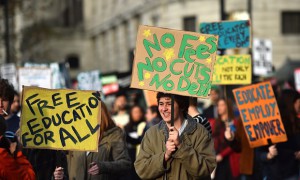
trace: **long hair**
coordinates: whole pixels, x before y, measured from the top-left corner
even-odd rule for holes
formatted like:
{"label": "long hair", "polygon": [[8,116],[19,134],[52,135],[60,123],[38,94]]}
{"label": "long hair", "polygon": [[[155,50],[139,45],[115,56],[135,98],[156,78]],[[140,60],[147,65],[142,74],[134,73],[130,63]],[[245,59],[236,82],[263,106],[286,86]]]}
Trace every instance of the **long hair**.
{"label": "long hair", "polygon": [[[220,101],[224,101],[226,106],[228,119],[226,120],[230,121],[234,120],[233,103],[231,99],[220,98],[218,101],[219,104]],[[218,117],[217,117],[215,125],[214,130],[215,133],[213,134],[219,134],[221,131],[222,126],[224,126],[224,124],[221,119],[221,116],[218,112]]]}
{"label": "long hair", "polygon": [[101,101],[101,120],[100,129],[99,144],[100,142],[103,137],[103,133],[108,130],[116,126],[113,120],[112,119],[110,114],[105,104]]}
{"label": "long hair", "polygon": [[291,135],[295,133],[300,130],[300,125],[296,123],[296,119],[297,115],[296,111],[294,107],[294,102],[295,104],[296,100],[300,98],[300,96],[298,92],[294,90],[290,89],[285,89],[287,90],[283,90],[279,99],[278,103],[281,114],[283,124],[288,135]]}

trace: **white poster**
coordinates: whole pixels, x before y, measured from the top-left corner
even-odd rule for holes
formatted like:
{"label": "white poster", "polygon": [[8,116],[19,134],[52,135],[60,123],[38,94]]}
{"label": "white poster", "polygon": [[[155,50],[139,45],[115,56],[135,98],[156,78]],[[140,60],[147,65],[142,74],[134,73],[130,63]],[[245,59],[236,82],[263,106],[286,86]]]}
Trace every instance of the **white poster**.
{"label": "white poster", "polygon": [[50,66],[50,68],[52,72],[52,89],[61,89],[66,88],[66,82],[65,78],[61,72],[60,71],[59,64],[57,63],[51,63]]}
{"label": "white poster", "polygon": [[1,77],[4,79],[6,79],[13,85],[15,90],[18,91],[19,86],[18,88],[17,75],[17,71],[16,67],[14,63],[8,63],[10,64],[5,64],[1,65],[0,69],[1,73]]}
{"label": "white poster", "polygon": [[99,70],[95,70],[95,71],[86,72],[82,72],[78,74],[77,78],[78,82],[78,89],[81,90],[91,90],[100,91],[102,88],[100,77],[100,72]]}
{"label": "white poster", "polygon": [[22,87],[23,85],[30,86],[35,86],[45,88],[52,88],[51,83],[51,69],[49,68],[20,68],[19,70],[18,68],[19,86],[19,90],[22,91]]}
{"label": "white poster", "polygon": [[272,71],[272,44],[271,40],[267,39],[262,39],[254,38],[253,43],[253,62],[254,74],[260,76],[264,76],[269,75]]}

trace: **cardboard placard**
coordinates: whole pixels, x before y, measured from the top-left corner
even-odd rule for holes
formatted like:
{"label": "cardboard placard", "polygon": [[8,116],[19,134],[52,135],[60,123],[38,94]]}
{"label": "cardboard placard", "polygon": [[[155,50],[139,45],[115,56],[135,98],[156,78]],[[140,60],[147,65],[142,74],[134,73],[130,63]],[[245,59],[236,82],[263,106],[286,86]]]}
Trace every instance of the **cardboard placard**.
{"label": "cardboard placard", "polygon": [[206,98],[210,92],[211,86],[213,66],[215,61],[217,48],[218,37],[215,35],[209,35],[175,30],[141,25],[138,32],[136,46],[136,51],[134,59],[131,87],[135,88],[189,96]]}
{"label": "cardboard placard", "polygon": [[214,67],[213,80],[212,84],[220,84],[225,85],[232,84],[230,85],[237,84],[251,84],[252,69],[251,68],[251,56],[249,55],[226,55],[222,56],[217,56],[216,61]]}
{"label": "cardboard placard", "polygon": [[270,139],[272,143],[277,143],[287,141],[286,132],[283,125],[278,107],[271,84],[269,81],[249,86],[238,88],[233,90],[235,98],[243,123],[244,128],[251,148],[268,145],[268,139]]}
{"label": "cardboard placard", "polygon": [[101,116],[101,108],[100,93],[93,91],[85,91],[61,89],[48,89],[33,87],[29,87],[23,86],[22,103],[21,126],[21,139],[22,143],[25,148],[39,148],[46,149],[69,150],[92,151],[98,151],[98,144]]}
{"label": "cardboard placard", "polygon": [[200,33],[218,35],[219,37],[218,49],[242,48],[246,48],[251,46],[250,42],[251,32],[250,24],[251,24],[249,20],[241,20],[239,21],[232,21],[210,22],[204,22],[200,24]]}

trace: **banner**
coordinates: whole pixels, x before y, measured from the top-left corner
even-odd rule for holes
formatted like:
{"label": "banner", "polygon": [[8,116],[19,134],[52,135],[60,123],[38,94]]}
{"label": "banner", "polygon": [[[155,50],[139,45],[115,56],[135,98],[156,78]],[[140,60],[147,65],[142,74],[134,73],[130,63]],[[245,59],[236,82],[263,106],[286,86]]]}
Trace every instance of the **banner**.
{"label": "banner", "polygon": [[246,48],[250,47],[250,37],[251,33],[250,22],[249,20],[243,20],[239,21],[233,21],[211,22],[205,22],[200,24],[200,33],[218,35],[219,37],[218,49],[240,48]]}
{"label": "banner", "polygon": [[286,133],[283,125],[278,107],[271,84],[270,82],[264,82],[253,85],[235,89],[233,91],[235,98],[243,123],[244,129],[247,135],[248,140],[251,148],[268,145],[268,140],[273,143],[277,143],[287,141]]}
{"label": "banner", "polygon": [[163,92],[182,95],[206,98],[210,92],[211,86],[213,65],[215,61],[217,48],[218,37],[214,35],[210,35],[160,28],[148,26],[139,26],[136,45],[136,51],[134,60],[131,84],[131,87],[141,89]]}
{"label": "banner", "polygon": [[100,127],[101,109],[100,93],[92,91],[84,91],[61,89],[48,89],[24,86],[23,92],[22,103],[21,126],[21,140],[24,148],[37,148],[48,149],[67,150],[98,151],[99,127]]}
{"label": "banner", "polygon": [[18,70],[19,88],[20,93],[22,90],[22,86],[35,86],[45,88],[51,88],[51,69],[47,68],[19,68]]}
{"label": "banner", "polygon": [[77,77],[78,83],[78,89],[83,90],[91,90],[100,91],[102,88],[102,86],[100,78],[100,72],[99,70],[95,70],[93,71],[87,72],[83,72],[79,73]]}
{"label": "banner", "polygon": [[52,74],[52,87],[50,88],[55,89],[60,89],[68,87],[66,85],[66,80],[62,73],[60,72],[59,63],[52,63],[51,62],[50,67]]}
{"label": "banner", "polygon": [[271,40],[267,39],[260,39],[254,38],[253,41],[253,65],[254,71],[253,71],[255,75],[261,75],[266,76],[271,74],[272,72],[272,44]]}
{"label": "banner", "polygon": [[216,61],[214,67],[213,80],[212,84],[220,84],[225,85],[232,84],[230,85],[247,84],[251,84],[252,69],[251,68],[251,56],[249,55],[226,55],[222,56],[217,56]]}
{"label": "banner", "polygon": [[107,95],[118,92],[119,91],[119,87],[118,80],[116,75],[109,75],[105,76],[101,76],[102,89],[104,95]]}

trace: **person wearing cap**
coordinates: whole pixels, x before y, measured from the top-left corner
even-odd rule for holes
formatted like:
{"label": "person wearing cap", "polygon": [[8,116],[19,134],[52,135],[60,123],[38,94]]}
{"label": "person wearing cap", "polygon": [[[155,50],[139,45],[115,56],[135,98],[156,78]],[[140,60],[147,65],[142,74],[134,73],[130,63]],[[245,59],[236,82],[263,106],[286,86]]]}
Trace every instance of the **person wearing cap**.
{"label": "person wearing cap", "polygon": [[188,115],[189,97],[174,95],[174,125],[171,124],[171,99],[172,95],[159,92],[157,95],[158,107],[160,113],[162,117],[162,121],[156,125],[151,127],[146,133],[142,141],[140,151],[134,164],[137,173],[141,179],[210,179],[210,175],[216,166],[215,154],[212,139],[205,127],[196,122],[193,118]]}
{"label": "person wearing cap", "polygon": [[21,151],[17,151],[16,149],[17,143],[17,139],[12,132],[9,132],[5,133],[6,129],[6,125],[5,120],[0,114],[0,179],[18,179],[35,180],[35,174],[31,165],[24,155],[23,155]]}

